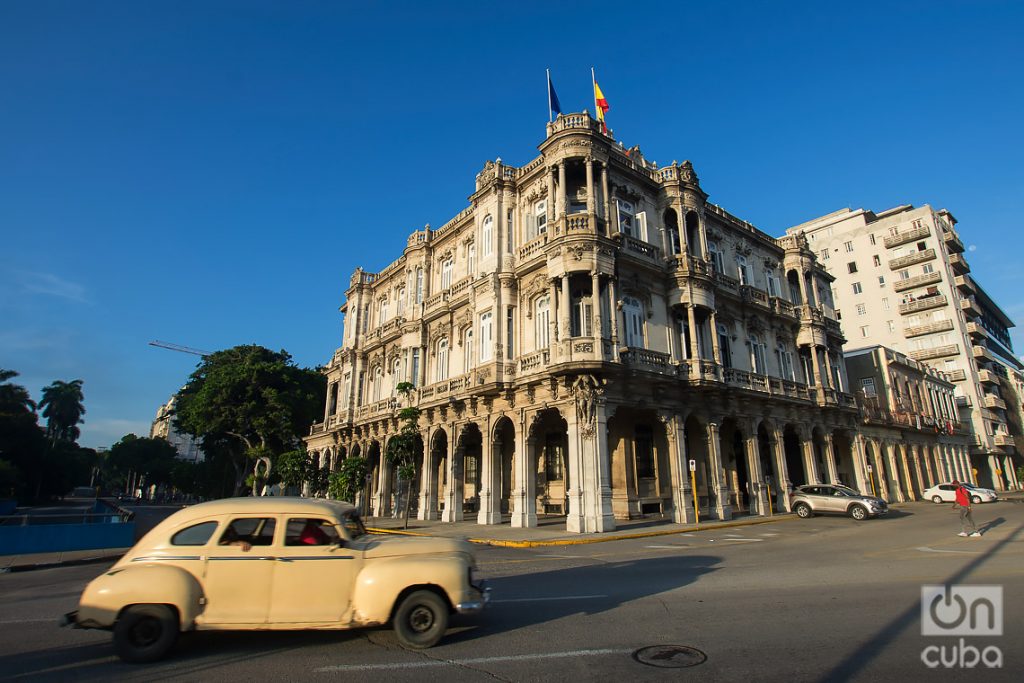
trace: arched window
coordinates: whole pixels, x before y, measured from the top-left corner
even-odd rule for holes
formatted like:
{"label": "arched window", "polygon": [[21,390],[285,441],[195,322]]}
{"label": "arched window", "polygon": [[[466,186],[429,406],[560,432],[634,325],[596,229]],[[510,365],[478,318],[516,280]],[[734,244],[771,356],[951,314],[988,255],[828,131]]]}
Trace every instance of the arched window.
{"label": "arched window", "polygon": [[382,397],[383,381],[383,367],[379,365],[374,368],[373,375],[372,400],[374,402],[380,401]]}
{"label": "arched window", "polygon": [[781,376],[784,380],[795,381],[795,375],[793,357],[792,352],[788,350],[783,342],[778,342],[776,351],[778,359]]}
{"label": "arched window", "polygon": [[625,327],[625,342],[627,347],[634,348],[645,348],[644,339],[644,319],[642,305],[638,299],[631,297],[624,297],[623,302],[623,311]]}
{"label": "arched window", "polygon": [[468,274],[471,278],[475,275],[476,265],[476,252],[475,243],[470,243],[467,247],[467,268]]}
{"label": "arched window", "polygon": [[708,242],[708,249],[711,265],[714,271],[715,272],[725,274],[723,259],[721,252],[717,243],[715,242]]}
{"label": "arched window", "polygon": [[424,275],[422,267],[418,267],[416,270],[415,279],[415,303],[420,305],[423,301],[423,297]]}
{"label": "arched window", "polygon": [[494,237],[493,230],[494,222],[492,216],[488,214],[483,220],[481,232],[482,251],[481,253],[483,257],[487,257],[491,255],[493,250],[493,241]]}
{"label": "arched window", "polygon": [[737,254],[735,258],[737,266],[737,276],[741,285],[748,285],[752,284],[749,267],[745,255]]}
{"label": "arched window", "polygon": [[392,391],[392,395],[397,395],[397,385],[402,382],[401,375],[401,358],[395,358],[392,362],[391,369]]}
{"label": "arched window", "polygon": [[383,325],[388,319],[388,301],[386,298],[382,298],[379,303],[379,314],[378,325]]}
{"label": "arched window", "polygon": [[449,342],[447,338],[443,338],[437,343],[436,362],[436,381],[440,382],[448,379],[449,365]]}
{"label": "arched window", "polygon": [[687,360],[692,359],[691,348],[691,333],[688,320],[686,316],[677,314],[675,317],[676,327],[676,331],[678,336],[680,348],[680,357]]}
{"label": "arched window", "polygon": [[493,313],[490,311],[481,314],[479,323],[480,333],[479,341],[480,347],[480,352],[479,357],[482,362],[490,361],[493,357]]}
{"label": "arched window", "polygon": [[550,297],[547,295],[537,298],[535,304],[535,313],[534,317],[535,325],[535,348],[539,350],[548,348],[550,344]]}
{"label": "arched window", "polygon": [[765,375],[767,367],[765,355],[765,346],[761,340],[760,336],[755,333],[750,333],[749,338],[751,349],[751,363],[752,371],[756,374]]}
{"label": "arched window", "polygon": [[397,290],[396,299],[396,316],[400,317],[404,314],[405,304],[406,288],[403,286]]}
{"label": "arched window", "polygon": [[441,263],[441,290],[446,290],[450,288],[452,284],[453,264],[453,259],[449,256]]}
{"label": "arched window", "polygon": [[571,297],[571,305],[570,336],[590,336],[593,334],[592,325],[592,312],[591,293],[589,288],[585,289],[580,288],[573,291]]}
{"label": "arched window", "polygon": [[475,364],[475,358],[473,329],[471,325],[465,331],[463,340],[464,366],[464,372],[467,372],[473,368]]}

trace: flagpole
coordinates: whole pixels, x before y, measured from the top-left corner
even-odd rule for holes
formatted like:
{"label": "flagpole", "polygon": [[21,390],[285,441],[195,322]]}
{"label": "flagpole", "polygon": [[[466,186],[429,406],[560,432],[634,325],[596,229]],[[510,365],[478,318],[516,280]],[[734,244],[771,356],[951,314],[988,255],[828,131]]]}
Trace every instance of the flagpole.
{"label": "flagpole", "polygon": [[549,123],[553,122],[552,104],[551,99],[551,91],[550,70],[546,68],[547,78],[548,101],[549,107]]}
{"label": "flagpole", "polygon": [[598,108],[597,104],[596,89],[596,78],[593,66],[591,70],[592,72],[592,89],[594,97],[595,113],[596,118]]}

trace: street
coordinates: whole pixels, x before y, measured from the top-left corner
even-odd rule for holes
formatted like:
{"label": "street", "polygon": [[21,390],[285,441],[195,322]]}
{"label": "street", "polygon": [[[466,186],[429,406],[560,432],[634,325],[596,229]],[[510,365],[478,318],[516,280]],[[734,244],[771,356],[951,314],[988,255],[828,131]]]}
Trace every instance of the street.
{"label": "street", "polygon": [[[167,659],[154,665],[126,665],[114,658],[109,633],[57,628],[59,615],[74,608],[86,582],[106,569],[103,564],[48,569],[0,576],[0,677],[16,680],[256,680],[287,679],[516,681],[529,680],[847,680],[1019,680],[1024,657],[1024,503],[1002,502],[975,507],[975,519],[985,532],[982,538],[959,538],[958,516],[948,505],[898,504],[887,518],[858,522],[842,517],[793,518],[753,526],[596,544],[527,549],[478,548],[479,567],[493,588],[493,602],[481,617],[455,619],[442,644],[421,653],[401,649],[390,630],[335,632],[194,633],[183,635]],[[1000,648],[1002,669],[928,668],[921,654],[930,645],[955,646],[960,638],[921,636],[921,586],[947,583],[1003,586],[1003,636],[965,638],[967,646]],[[688,668],[661,668],[636,661],[633,652],[654,645],[684,645],[706,655],[706,660]],[[656,655],[654,663],[672,663],[668,655]]]}

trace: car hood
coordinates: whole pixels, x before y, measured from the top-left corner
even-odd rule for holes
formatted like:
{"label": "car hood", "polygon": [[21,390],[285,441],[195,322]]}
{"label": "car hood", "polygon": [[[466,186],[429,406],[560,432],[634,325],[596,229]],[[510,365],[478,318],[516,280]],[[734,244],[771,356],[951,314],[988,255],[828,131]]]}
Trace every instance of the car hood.
{"label": "car hood", "polygon": [[366,558],[370,559],[394,556],[423,555],[432,555],[458,553],[472,555],[472,546],[466,541],[455,539],[436,537],[417,537],[386,535],[369,536],[366,540],[359,539],[361,546]]}
{"label": "car hood", "polygon": [[862,495],[856,498],[860,500],[867,503],[874,503],[881,506],[888,506],[885,500],[879,497]]}

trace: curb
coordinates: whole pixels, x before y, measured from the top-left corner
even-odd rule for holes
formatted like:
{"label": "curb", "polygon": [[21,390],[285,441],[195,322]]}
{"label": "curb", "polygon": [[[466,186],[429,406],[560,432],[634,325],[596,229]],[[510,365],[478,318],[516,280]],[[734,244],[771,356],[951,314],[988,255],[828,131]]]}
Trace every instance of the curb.
{"label": "curb", "polygon": [[42,562],[33,564],[11,565],[0,567],[0,574],[14,573],[53,568],[84,565],[105,562],[115,561],[121,558],[128,551],[125,549],[113,554],[68,560],[64,560],[51,562]]}
{"label": "curb", "polygon": [[[575,539],[523,540],[522,541],[479,538],[464,539],[471,543],[495,547],[522,548],[581,545],[683,534],[697,532],[709,532],[714,530],[756,525],[799,519],[794,513],[782,513],[769,517],[762,517],[717,523],[711,526],[692,525],[678,529],[623,534]],[[431,536],[431,534],[388,529],[367,527],[368,532],[379,534],[417,536],[424,537]]]}

